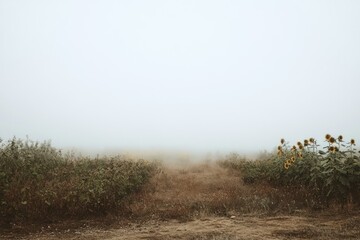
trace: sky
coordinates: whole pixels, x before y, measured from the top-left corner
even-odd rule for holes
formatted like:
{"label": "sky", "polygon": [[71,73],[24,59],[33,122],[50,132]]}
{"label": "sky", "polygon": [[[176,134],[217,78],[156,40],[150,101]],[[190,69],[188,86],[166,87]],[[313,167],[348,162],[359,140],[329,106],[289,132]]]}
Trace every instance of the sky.
{"label": "sky", "polygon": [[250,1],[210,0],[123,0],[0,0],[0,138],[7,140],[15,136],[40,141],[49,140],[58,148],[98,149],[177,150],[216,152],[274,150],[282,137],[292,142],[314,136],[321,142],[326,134],[343,135],[346,141],[351,138],[360,139],[360,1],[352,0],[283,0],[254,0]]}

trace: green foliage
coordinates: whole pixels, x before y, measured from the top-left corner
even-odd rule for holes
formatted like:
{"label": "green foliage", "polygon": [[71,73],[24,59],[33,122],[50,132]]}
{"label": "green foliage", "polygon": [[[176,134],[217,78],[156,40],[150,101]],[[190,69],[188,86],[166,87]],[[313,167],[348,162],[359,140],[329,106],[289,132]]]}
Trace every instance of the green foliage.
{"label": "green foliage", "polygon": [[243,157],[235,153],[231,153],[233,154],[228,155],[225,160],[218,162],[221,166],[241,172],[243,181],[248,184],[264,181],[267,177],[267,173],[268,167],[271,163],[266,159],[250,161]]}
{"label": "green foliage", "polygon": [[52,147],[49,142],[40,143],[27,140],[23,141],[14,138],[6,143],[1,143],[0,150],[0,217],[10,221],[15,218],[22,218],[40,219],[57,217],[84,216],[90,214],[94,215],[121,210],[122,200],[131,193],[138,190],[153,175],[158,165],[142,160],[135,161],[121,156],[96,158],[76,157],[70,154],[63,154],[58,150]]}
{"label": "green foliage", "polygon": [[304,143],[299,142],[295,145],[291,147],[283,140],[278,148],[278,155],[265,160],[248,161],[234,157],[236,155],[231,155],[221,163],[223,166],[241,171],[245,183],[256,183],[260,184],[265,182],[277,188],[292,189],[307,189],[307,193],[303,200],[315,202],[323,206],[327,206],[332,202],[337,202],[343,204],[350,202],[360,204],[360,160],[359,156],[356,152],[354,139],[347,143],[344,142],[341,135],[336,139],[327,134],[326,139],[327,145],[322,150],[318,150],[319,146],[313,138],[309,140],[304,140]]}

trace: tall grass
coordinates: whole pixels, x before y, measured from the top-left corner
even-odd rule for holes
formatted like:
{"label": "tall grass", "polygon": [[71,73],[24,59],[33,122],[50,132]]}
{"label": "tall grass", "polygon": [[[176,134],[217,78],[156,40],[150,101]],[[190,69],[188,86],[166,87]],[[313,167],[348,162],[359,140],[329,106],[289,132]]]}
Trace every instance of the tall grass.
{"label": "tall grass", "polygon": [[156,163],[143,160],[131,160],[121,156],[96,158],[84,157],[76,157],[70,154],[62,154],[61,151],[51,146],[50,142],[41,143],[28,140],[14,139],[1,143],[0,148],[0,215],[3,220],[8,222],[17,219],[43,220],[68,217],[81,217],[91,215],[97,215],[122,210],[122,202],[125,197],[141,188],[154,173],[157,167]]}

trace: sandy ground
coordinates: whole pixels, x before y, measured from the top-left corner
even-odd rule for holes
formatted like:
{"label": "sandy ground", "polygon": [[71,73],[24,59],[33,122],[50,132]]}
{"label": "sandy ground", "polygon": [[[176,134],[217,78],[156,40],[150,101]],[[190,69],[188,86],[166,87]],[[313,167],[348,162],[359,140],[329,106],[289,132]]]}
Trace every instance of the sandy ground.
{"label": "sandy ground", "polygon": [[239,203],[233,199],[242,194],[246,197],[246,186],[242,185],[238,175],[229,173],[216,165],[207,164],[188,167],[181,166],[169,169],[155,177],[146,190],[138,194],[129,205],[134,217],[130,219],[103,220],[85,220],[75,223],[71,221],[42,226],[35,229],[25,226],[16,226],[8,230],[0,230],[0,239],[20,239],[41,240],[50,239],[82,239],[86,240],[105,239],[117,240],[124,239],[210,239],[214,240],[251,239],[360,239],[360,211],[355,211],[332,214],[328,212],[311,213],[304,211],[293,212],[292,214],[278,213],[269,216],[259,212],[247,214],[243,213],[246,209],[235,207]]}

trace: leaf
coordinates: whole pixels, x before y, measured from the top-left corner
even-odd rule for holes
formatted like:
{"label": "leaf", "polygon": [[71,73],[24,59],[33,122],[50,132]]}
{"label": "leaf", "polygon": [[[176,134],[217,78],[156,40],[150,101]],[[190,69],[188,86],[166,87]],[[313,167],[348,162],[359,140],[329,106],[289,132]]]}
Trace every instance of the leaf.
{"label": "leaf", "polygon": [[320,150],[319,149],[319,154],[323,155],[326,154],[324,151]]}
{"label": "leaf", "polygon": [[337,171],[338,172],[339,172],[343,174],[347,174],[347,171],[341,168],[336,166],[335,168]]}
{"label": "leaf", "polygon": [[326,168],[330,165],[329,161],[325,161],[327,160],[323,161],[320,162],[320,166]]}
{"label": "leaf", "polygon": [[329,169],[329,170],[323,172],[323,174],[328,174],[333,172],[333,169]]}

